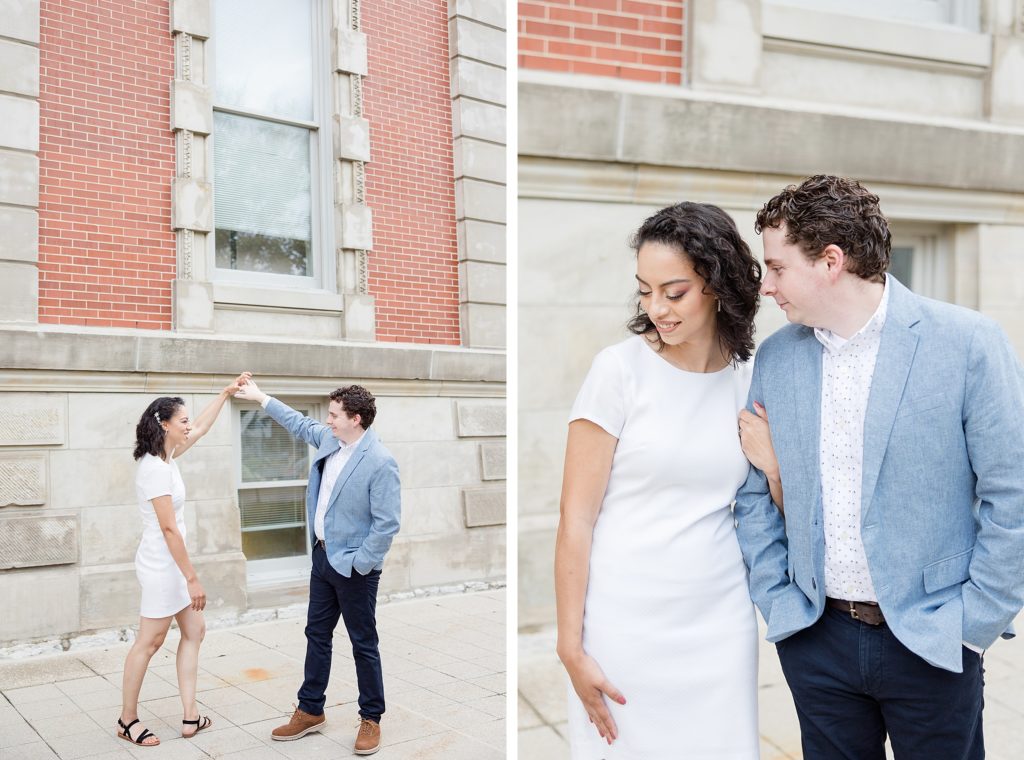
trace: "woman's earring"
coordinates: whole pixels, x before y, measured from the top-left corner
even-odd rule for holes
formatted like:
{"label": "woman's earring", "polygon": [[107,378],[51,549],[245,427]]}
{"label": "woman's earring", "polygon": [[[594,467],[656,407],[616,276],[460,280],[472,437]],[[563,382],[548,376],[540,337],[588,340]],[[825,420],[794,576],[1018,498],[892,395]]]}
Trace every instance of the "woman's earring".
{"label": "woman's earring", "polygon": [[717,299],[717,312],[720,313],[722,309],[721,306],[721,300],[719,299]]}

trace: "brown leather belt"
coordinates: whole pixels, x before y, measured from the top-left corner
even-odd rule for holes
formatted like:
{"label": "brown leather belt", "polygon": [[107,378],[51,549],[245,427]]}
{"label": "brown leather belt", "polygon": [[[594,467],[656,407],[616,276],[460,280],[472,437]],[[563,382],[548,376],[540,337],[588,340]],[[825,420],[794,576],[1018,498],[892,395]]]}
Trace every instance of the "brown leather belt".
{"label": "brown leather belt", "polygon": [[323,548],[326,552],[326,548],[325,541],[321,539],[316,539],[314,544],[314,548],[318,548],[316,547]]}
{"label": "brown leather belt", "polygon": [[863,602],[855,602],[827,597],[826,602],[828,606],[842,611],[847,613],[853,618],[869,625],[876,626],[883,624],[885,620],[884,616],[877,603]]}

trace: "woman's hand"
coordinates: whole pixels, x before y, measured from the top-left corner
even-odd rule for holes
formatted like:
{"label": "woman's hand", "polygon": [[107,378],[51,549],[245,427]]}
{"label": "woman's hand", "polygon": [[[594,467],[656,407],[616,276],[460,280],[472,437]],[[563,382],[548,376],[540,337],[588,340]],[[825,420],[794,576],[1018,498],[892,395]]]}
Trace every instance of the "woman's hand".
{"label": "woman's hand", "polygon": [[739,419],[740,440],[743,453],[754,467],[762,471],[770,479],[777,479],[779,468],[771,437],[766,410],[758,402],[754,402],[756,415],[745,409],[740,412]]}
{"label": "woman's hand", "polygon": [[745,409],[739,413],[739,434],[742,451],[752,465],[763,472],[767,478],[772,499],[781,512],[784,512],[783,493],[778,460],[772,442],[767,413],[761,403],[754,401],[755,415]]}
{"label": "woman's hand", "polygon": [[229,385],[222,390],[230,396],[234,396],[244,385],[248,383],[252,376],[251,372],[246,371],[241,374]]}
{"label": "woman's hand", "polygon": [[610,744],[617,738],[617,727],[604,700],[605,696],[623,706],[626,702],[624,696],[608,681],[596,661],[584,652],[580,652],[572,657],[563,658],[563,663],[572,682],[573,687],[582,702],[590,720],[596,727],[600,735]]}
{"label": "woman's hand", "polygon": [[191,600],[191,608],[196,611],[201,611],[205,608],[207,599],[204,588],[197,577],[187,582],[188,593]]}

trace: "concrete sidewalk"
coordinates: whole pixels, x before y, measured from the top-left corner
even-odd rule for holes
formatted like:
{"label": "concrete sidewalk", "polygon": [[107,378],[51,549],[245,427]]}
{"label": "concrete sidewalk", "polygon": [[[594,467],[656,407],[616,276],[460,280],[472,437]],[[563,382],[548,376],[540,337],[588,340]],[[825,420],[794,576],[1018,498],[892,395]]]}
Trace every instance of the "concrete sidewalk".
{"label": "concrete sidewalk", "polygon": [[[305,645],[302,610],[291,608],[292,617],[209,631],[201,651],[198,698],[201,713],[213,718],[213,725],[188,741],[180,737],[181,710],[174,665],[178,630],[171,631],[162,650],[154,657],[142,688],[139,716],[162,741],[159,747],[137,747],[114,736],[120,711],[122,667],[128,644],[73,651],[55,656],[0,660],[0,756],[1,760],[87,759],[100,760],[227,758],[261,760],[350,757],[358,722],[357,694],[351,650],[343,625],[337,627],[324,730],[290,742],[271,742],[270,731],[290,717],[302,679]],[[505,757],[506,727],[505,589],[443,595],[379,605],[378,620],[388,708],[382,723],[382,749],[375,757],[401,759],[489,760]]]}
{"label": "concrete sidewalk", "polygon": [[[518,753],[521,760],[567,760],[569,754],[566,739],[566,676],[555,654],[555,634],[553,628],[536,633],[521,634],[519,638]],[[997,642],[985,655],[985,692],[984,729],[988,760],[1018,760],[1024,753],[1024,639]],[[760,760],[797,760],[801,758],[799,728],[791,697],[781,672],[774,646],[763,641],[764,629],[760,617],[759,684]],[[1024,630],[1024,613],[1015,623],[1018,632]]]}

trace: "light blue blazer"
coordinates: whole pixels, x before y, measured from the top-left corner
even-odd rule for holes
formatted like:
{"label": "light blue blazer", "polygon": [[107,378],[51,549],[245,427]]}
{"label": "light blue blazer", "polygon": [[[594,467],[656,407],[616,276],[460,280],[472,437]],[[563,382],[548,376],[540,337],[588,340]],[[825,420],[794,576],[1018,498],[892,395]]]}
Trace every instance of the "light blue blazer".
{"label": "light blue blazer", "polygon": [[[326,553],[331,566],[342,576],[351,577],[353,569],[361,575],[382,568],[385,555],[399,529],[400,517],[400,486],[398,466],[391,454],[379,441],[372,428],[366,430],[353,453],[339,475],[332,491],[324,522]],[[307,521],[311,543],[315,541],[314,520],[325,459],[338,449],[339,443],[329,427],[292,409],[273,397],[267,404],[266,412],[292,435],[317,449],[310,472],[306,496]]]}
{"label": "light blue blazer", "polygon": [[[975,312],[917,296],[889,276],[889,302],[865,417],[861,530],[872,581],[888,625],[899,641],[931,664],[957,673],[962,671],[962,641],[987,649],[999,636],[1012,637],[1011,622],[1024,603],[1024,371],[999,325]],[[822,615],[825,602],[821,482],[819,468],[820,395],[823,348],[809,327],[789,324],[765,340],[756,356],[747,407],[757,400],[765,406],[779,463],[785,501],[785,521],[771,501],[765,476],[754,467],[737,495],[735,510],[740,545],[749,570],[750,594],[767,622],[767,639],[775,643],[811,625]]]}

